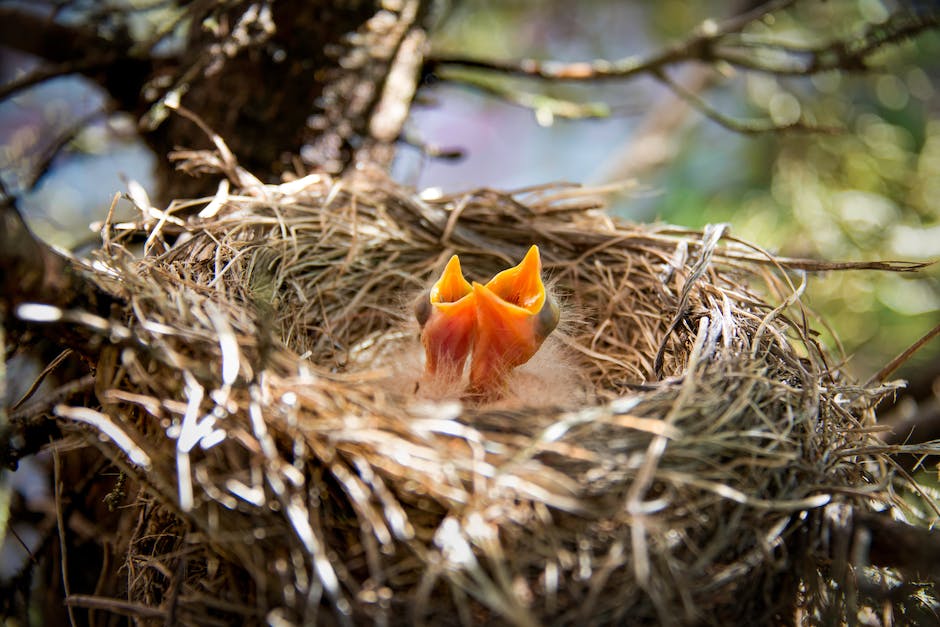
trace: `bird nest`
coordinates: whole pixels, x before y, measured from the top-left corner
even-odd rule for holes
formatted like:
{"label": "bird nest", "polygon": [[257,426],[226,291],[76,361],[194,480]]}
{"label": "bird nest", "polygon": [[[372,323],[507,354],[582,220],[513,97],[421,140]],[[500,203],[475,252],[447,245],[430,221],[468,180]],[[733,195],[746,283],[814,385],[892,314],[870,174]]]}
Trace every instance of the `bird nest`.
{"label": "bird nest", "polygon": [[[730,236],[724,225],[693,232],[672,227],[625,225],[602,213],[598,193],[572,186],[553,186],[508,193],[489,190],[425,199],[366,169],[339,179],[316,174],[275,186],[262,184],[215,153],[190,153],[183,166],[226,173],[216,198],[175,202],[163,211],[144,205],[139,222],[104,225],[102,249],[81,267],[120,304],[107,320],[89,315],[74,317],[104,337],[94,380],[98,406],[56,408],[69,433],[94,443],[120,470],[125,501],[112,522],[125,538],[111,550],[120,562],[101,576],[120,599],[72,598],[71,604],[132,615],[142,623],[245,624],[771,624],[830,620],[864,606],[864,596],[832,580],[836,557],[828,521],[845,506],[875,512],[899,507],[887,455],[871,436],[875,405],[893,386],[860,385],[839,373],[818,343],[800,299],[807,265],[780,259]],[[538,357],[516,373],[516,392],[490,405],[424,397],[415,389],[422,355],[410,303],[456,253],[476,281],[518,262],[530,244],[539,244],[546,276],[562,309],[562,322]]]}

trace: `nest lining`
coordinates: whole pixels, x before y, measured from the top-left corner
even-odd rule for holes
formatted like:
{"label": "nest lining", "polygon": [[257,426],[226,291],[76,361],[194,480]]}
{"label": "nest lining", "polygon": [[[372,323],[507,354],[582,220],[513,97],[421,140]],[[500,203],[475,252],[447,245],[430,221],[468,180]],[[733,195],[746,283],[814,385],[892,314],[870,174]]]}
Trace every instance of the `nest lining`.
{"label": "nest lining", "polygon": [[[837,596],[817,562],[828,559],[820,522],[825,506],[897,507],[885,459],[871,439],[872,406],[892,388],[865,388],[838,375],[808,329],[798,275],[755,247],[735,241],[721,225],[702,232],[618,224],[600,211],[597,196],[581,188],[549,187],[511,194],[489,190],[425,201],[373,171],[338,179],[317,175],[278,186],[262,186],[241,170],[227,168],[237,192],[223,187],[200,216],[186,214],[197,201],[177,202],[163,214],[146,208],[140,223],[105,228],[104,251],[88,269],[102,286],[126,302],[123,341],[104,351],[97,375],[101,411],[90,418],[60,407],[62,416],[118,429],[132,443],[102,448],[143,489],[126,515],[142,518],[128,547],[129,598],[152,611],[151,618],[197,624],[220,622],[431,624],[735,624],[819,619]],[[422,399],[386,382],[402,373],[372,355],[399,355],[418,338],[407,304],[454,253],[484,276],[517,261],[529,244],[539,243],[548,274],[567,314],[554,352],[584,393],[537,406],[518,401],[479,407]],[[123,246],[135,237],[146,240],[143,256],[130,255]],[[142,541],[159,532],[164,542]]]}

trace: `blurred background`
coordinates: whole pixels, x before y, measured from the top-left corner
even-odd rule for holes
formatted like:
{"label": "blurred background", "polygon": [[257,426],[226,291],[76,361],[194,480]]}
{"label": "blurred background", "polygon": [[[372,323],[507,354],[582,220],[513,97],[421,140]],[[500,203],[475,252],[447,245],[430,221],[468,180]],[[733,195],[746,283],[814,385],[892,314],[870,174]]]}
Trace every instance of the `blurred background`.
{"label": "blurred background", "polygon": [[[431,76],[421,88],[408,125],[408,134],[431,146],[460,149],[462,160],[435,159],[404,145],[394,165],[394,176],[410,186],[452,192],[481,187],[512,189],[560,180],[596,185],[633,179],[629,192],[611,196],[611,212],[627,220],[664,222],[696,228],[712,222],[730,222],[733,234],[781,255],[828,260],[940,260],[940,33],[933,30],[888,47],[873,57],[868,73],[835,72],[782,78],[718,65],[718,73],[690,64],[670,76],[733,121],[766,120],[783,126],[797,119],[842,130],[834,134],[790,132],[745,134],[720,126],[651,77],[583,84],[551,84],[508,78],[472,78],[463,86]],[[107,112],[104,93],[88,81],[72,75],[48,81],[0,101],[0,176],[5,187],[17,195],[33,229],[46,240],[71,249],[95,241],[88,224],[103,217],[115,192],[124,192],[132,179],[150,190],[155,159],[136,133],[136,119]],[[578,61],[650,55],[702,26],[750,7],[748,3],[664,1],[462,0],[438,5],[435,53],[494,59],[530,58]],[[843,348],[848,370],[865,379],[940,321],[940,267],[912,275],[865,272],[830,273],[811,277],[806,301],[832,328],[823,338],[834,351]],[[750,25],[741,36],[799,47],[817,45],[864,31],[900,10],[936,10],[935,2],[892,2],[876,0],[835,0],[827,2],[803,2],[771,19]],[[929,391],[940,374],[940,342],[934,341],[901,368],[898,375]],[[36,66],[38,60],[0,47],[0,84],[10,82]],[[144,33],[170,18],[173,3],[136,3],[154,7],[141,13],[134,26]],[[81,2],[59,18],[82,19]],[[525,95],[526,107],[495,94]]]}

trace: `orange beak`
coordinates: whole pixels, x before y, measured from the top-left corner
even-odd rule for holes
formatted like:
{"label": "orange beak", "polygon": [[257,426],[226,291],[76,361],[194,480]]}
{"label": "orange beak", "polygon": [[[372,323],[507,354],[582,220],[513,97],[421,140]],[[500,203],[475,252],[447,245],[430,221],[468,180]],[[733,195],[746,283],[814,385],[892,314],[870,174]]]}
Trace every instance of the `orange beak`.
{"label": "orange beak", "polygon": [[463,276],[458,258],[455,254],[448,263],[441,277],[418,302],[415,307],[416,316],[422,327],[421,339],[426,353],[426,374],[455,380],[460,378],[472,342],[476,320],[475,304],[471,286]]}
{"label": "orange beak", "polygon": [[541,261],[537,246],[532,246],[520,264],[499,273],[485,285],[473,282],[472,291],[476,307],[476,330],[473,345],[470,373],[470,394],[494,399],[502,394],[508,376],[512,369],[527,362],[536,352],[544,340],[558,324],[559,308],[552,298],[548,296],[541,278]]}

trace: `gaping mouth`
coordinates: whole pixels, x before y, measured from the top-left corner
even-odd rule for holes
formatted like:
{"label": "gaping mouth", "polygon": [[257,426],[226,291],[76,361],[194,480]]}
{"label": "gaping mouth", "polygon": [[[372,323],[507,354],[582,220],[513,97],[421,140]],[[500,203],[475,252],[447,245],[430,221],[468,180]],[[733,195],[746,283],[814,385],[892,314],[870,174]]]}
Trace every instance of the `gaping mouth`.
{"label": "gaping mouth", "polygon": [[501,395],[509,372],[530,360],[557,324],[559,317],[558,307],[546,292],[541,276],[541,261],[538,247],[532,246],[520,264],[499,273],[485,285],[474,283],[472,287],[476,305],[477,327],[473,342],[470,375],[470,393],[490,398]]}
{"label": "gaping mouth", "polygon": [[417,318],[422,327],[422,342],[425,349],[427,375],[459,379],[471,346],[476,319],[475,305],[471,285],[463,276],[458,258],[455,254],[449,261],[441,277],[432,287],[427,296],[418,301],[415,309]]}
{"label": "gaping mouth", "polygon": [[469,394],[494,399],[502,394],[509,373],[532,357],[557,324],[559,317],[558,307],[546,291],[541,276],[541,259],[537,246],[532,246],[520,264],[496,274],[486,285],[466,282],[461,272],[458,257],[452,257],[440,279],[432,287],[426,300],[422,300],[416,308],[418,319],[423,326],[422,337],[427,359],[426,375],[460,378],[467,355],[471,355]]}

